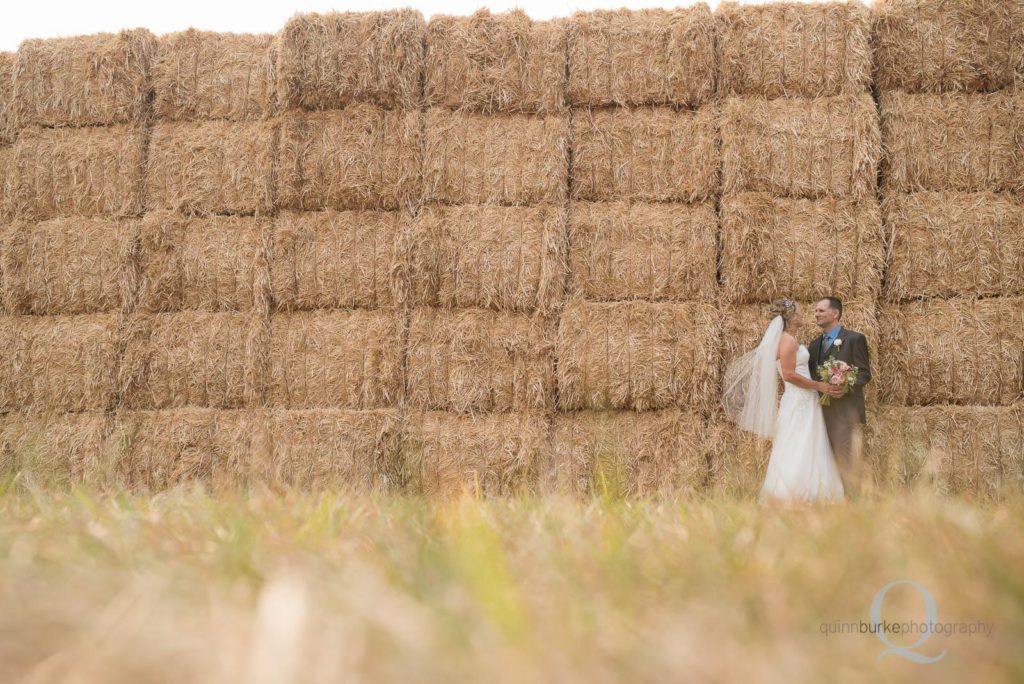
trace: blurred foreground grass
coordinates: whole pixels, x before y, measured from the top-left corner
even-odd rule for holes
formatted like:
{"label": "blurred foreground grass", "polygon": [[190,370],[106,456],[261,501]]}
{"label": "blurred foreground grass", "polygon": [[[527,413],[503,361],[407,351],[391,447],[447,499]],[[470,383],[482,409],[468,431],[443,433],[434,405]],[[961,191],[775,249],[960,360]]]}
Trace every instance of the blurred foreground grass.
{"label": "blurred foreground grass", "polygon": [[[444,500],[329,493],[209,492],[181,487],[158,494],[42,491],[15,480],[0,491],[0,682],[376,682],[861,681],[1024,681],[1024,534],[1024,499],[976,504],[919,493],[818,508],[764,508],[751,501],[720,498],[657,499],[477,498],[470,495]],[[822,623],[869,621],[869,605],[878,590],[895,579],[913,579],[926,586],[936,601],[938,621],[992,622],[991,635],[934,635],[916,651],[926,655],[948,652],[937,664],[920,664],[892,655],[877,659],[884,645],[872,634],[822,634]],[[923,619],[922,598],[908,587],[895,587],[885,597],[886,620]],[[889,637],[893,643],[910,644],[915,638]]]}

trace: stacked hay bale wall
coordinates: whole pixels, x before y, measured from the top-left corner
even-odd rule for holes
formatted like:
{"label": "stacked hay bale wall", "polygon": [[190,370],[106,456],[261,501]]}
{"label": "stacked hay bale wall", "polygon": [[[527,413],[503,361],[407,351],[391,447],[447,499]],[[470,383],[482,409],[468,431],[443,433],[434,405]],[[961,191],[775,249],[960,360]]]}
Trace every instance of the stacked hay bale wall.
{"label": "stacked hay bale wall", "polygon": [[1024,6],[1011,0],[948,4],[931,0],[880,0],[875,7],[876,78],[882,123],[882,211],[888,246],[888,265],[880,309],[881,343],[880,385],[884,402],[870,447],[876,455],[880,481],[887,487],[921,486],[978,497],[996,497],[1006,489],[1020,490],[1022,479],[1024,376],[1024,107],[1021,78],[1024,73]]}
{"label": "stacked hay bale wall", "polygon": [[445,494],[470,486],[499,494],[523,489],[636,495],[707,490],[751,496],[763,479],[769,445],[746,437],[723,419],[718,404],[724,365],[758,343],[772,299],[792,295],[804,306],[803,342],[817,334],[809,307],[832,293],[846,302],[843,324],[868,334],[875,378],[868,389],[868,458],[874,483],[886,488],[923,484],[944,492],[986,497],[1021,488],[1024,429],[1024,106],[1024,8],[1011,0],[880,0],[870,9],[854,1],[582,12],[565,19],[532,22],[522,11],[424,18],[412,10],[296,15],[274,36],[190,31],[157,37],[144,30],[23,43],[16,54],[0,53],[0,344],[0,471],[32,470],[56,482],[87,481],[159,488],[195,478],[216,486],[252,482]]}
{"label": "stacked hay bale wall", "polygon": [[96,468],[113,427],[110,413],[118,403],[117,385],[124,311],[135,290],[133,255],[141,218],[151,94],[150,68],[155,37],[143,29],[82,37],[23,41],[16,54],[0,58],[0,170],[3,174],[0,208],[0,305],[4,313],[0,328],[6,352],[1,374],[3,458],[17,467],[43,466],[43,470],[84,477]]}
{"label": "stacked hay bale wall", "polygon": [[565,21],[533,21],[521,10],[495,14],[483,9],[467,17],[435,15],[427,25],[425,56],[422,203],[402,237],[407,250],[409,323],[406,374],[408,411],[402,463],[410,491],[442,494],[469,486],[495,493],[534,488],[546,463],[548,434],[555,393],[553,331],[562,296],[568,165],[568,117],[565,102]]}
{"label": "stacked hay bale wall", "polygon": [[671,491],[694,492],[706,486],[711,449],[707,421],[717,394],[719,321],[715,314],[719,184],[718,107],[715,97],[714,19],[707,5],[690,8],[577,12],[568,21],[568,103],[571,111],[572,159],[567,250],[567,302],[561,312],[556,341],[559,413],[555,417],[548,488],[579,493],[608,492],[639,496]]}
{"label": "stacked hay bale wall", "polygon": [[[876,193],[877,162],[880,150],[877,113],[871,93],[870,13],[866,6],[853,2],[833,2],[817,4],[777,3],[754,6],[724,3],[718,8],[718,91],[723,102],[721,123],[723,191],[721,205],[721,313],[723,317],[722,372],[728,363],[756,346],[770,318],[769,303],[787,295],[797,300],[805,322],[798,335],[807,345],[820,333],[813,319],[814,302],[831,295],[844,300],[843,326],[867,334],[872,352],[876,349],[875,303],[883,272],[884,245]],[[771,445],[723,423],[727,446],[713,465],[716,485],[721,490],[754,494],[762,479]],[[867,396],[870,407],[874,393],[869,384]]]}
{"label": "stacked hay bale wall", "polygon": [[418,11],[399,10],[296,15],[280,32],[276,87],[280,106],[280,160],[276,180],[277,212],[270,251],[271,321],[268,390],[274,481],[296,485],[318,481],[386,490],[401,486],[398,452],[404,406],[407,258],[403,237],[419,206],[425,21]]}

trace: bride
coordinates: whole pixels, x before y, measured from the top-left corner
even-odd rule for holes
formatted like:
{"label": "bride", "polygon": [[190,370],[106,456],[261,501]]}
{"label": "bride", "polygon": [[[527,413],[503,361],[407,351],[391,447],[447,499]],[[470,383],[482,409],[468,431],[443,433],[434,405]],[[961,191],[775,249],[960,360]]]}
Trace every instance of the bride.
{"label": "bride", "polygon": [[[844,499],[843,485],[832,452],[817,392],[839,396],[839,392],[828,384],[813,379],[808,366],[809,352],[806,346],[798,343],[794,335],[802,320],[797,304],[792,299],[782,299],[772,304],[773,317],[758,347],[731,363],[726,370],[723,383],[723,403],[727,417],[745,430],[774,439],[763,486],[758,497],[761,502],[771,499],[807,501]],[[785,382],[781,401],[777,403],[777,373]]]}

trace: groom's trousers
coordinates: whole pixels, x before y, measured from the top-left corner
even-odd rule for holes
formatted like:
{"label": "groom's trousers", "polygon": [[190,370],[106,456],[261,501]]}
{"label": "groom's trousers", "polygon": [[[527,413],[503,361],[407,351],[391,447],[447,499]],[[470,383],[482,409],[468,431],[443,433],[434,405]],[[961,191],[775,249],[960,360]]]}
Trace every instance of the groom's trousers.
{"label": "groom's trousers", "polygon": [[836,462],[847,495],[855,496],[860,493],[863,458],[863,425],[860,421],[859,411],[855,401],[835,400],[828,406],[822,407],[828,435]]}

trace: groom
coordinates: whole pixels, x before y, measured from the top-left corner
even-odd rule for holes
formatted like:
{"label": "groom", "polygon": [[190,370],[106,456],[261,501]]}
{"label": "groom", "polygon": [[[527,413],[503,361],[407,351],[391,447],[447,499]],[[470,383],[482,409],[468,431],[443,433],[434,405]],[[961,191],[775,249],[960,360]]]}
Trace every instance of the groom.
{"label": "groom", "polygon": [[829,297],[816,302],[814,313],[815,321],[823,332],[809,346],[811,376],[817,380],[817,368],[831,358],[841,360],[858,369],[855,385],[849,389],[845,388],[839,398],[833,397],[829,405],[822,408],[830,443],[846,490],[851,495],[859,494],[859,487],[862,435],[863,426],[866,422],[863,387],[871,378],[867,340],[863,334],[842,327],[840,323],[843,307],[839,298]]}

